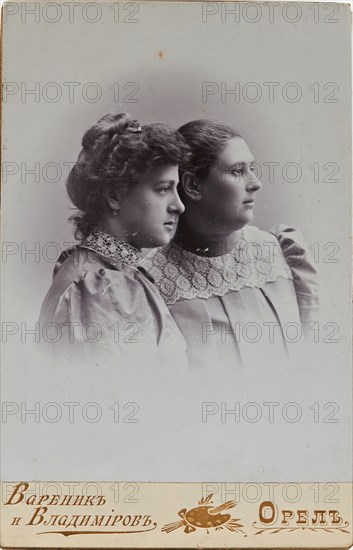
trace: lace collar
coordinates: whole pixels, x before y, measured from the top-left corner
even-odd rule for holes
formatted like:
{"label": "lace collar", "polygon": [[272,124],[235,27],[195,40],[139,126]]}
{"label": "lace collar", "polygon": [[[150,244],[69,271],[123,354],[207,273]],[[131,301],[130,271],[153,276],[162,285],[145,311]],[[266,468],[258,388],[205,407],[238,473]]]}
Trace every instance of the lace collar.
{"label": "lace collar", "polygon": [[113,264],[118,263],[123,263],[130,266],[137,267],[141,260],[141,254],[139,250],[132,246],[120,240],[113,235],[96,230],[89,235],[81,242],[80,246],[93,251],[109,259]]}
{"label": "lace collar", "polygon": [[170,305],[184,299],[203,298],[207,299],[212,296],[223,296],[230,291],[236,291],[245,287],[254,288],[260,288],[268,282],[273,282],[279,277],[292,278],[292,273],[284,257],[276,237],[253,226],[246,226],[242,232],[240,240],[232,251],[220,256],[212,257],[204,257],[185,250],[172,241],[169,245],[161,249],[157,249],[148,254],[141,264],[152,275],[165,302]]}

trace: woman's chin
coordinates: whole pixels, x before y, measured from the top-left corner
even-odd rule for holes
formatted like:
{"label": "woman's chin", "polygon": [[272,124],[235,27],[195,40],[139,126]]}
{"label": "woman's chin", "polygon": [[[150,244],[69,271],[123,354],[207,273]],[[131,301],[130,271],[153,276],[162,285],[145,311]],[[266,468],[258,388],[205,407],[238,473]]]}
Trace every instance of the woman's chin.
{"label": "woman's chin", "polygon": [[241,230],[242,228],[253,220],[253,215],[251,212],[251,215],[247,214],[247,215],[240,217],[242,218],[238,217],[235,221],[234,219],[229,225],[230,230],[233,231]]}
{"label": "woman's chin", "polygon": [[254,216],[253,210],[251,209],[249,209],[245,211],[243,216],[242,217],[239,221],[242,225],[243,228],[247,223],[249,223],[253,220]]}

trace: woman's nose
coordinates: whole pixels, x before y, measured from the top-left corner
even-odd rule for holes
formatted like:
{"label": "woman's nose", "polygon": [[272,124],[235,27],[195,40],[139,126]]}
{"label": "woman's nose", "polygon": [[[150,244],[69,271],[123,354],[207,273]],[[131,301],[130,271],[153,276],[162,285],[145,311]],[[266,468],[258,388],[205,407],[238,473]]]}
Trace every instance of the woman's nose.
{"label": "woman's nose", "polygon": [[173,195],[173,199],[170,204],[169,206],[169,210],[180,215],[185,211],[185,207],[180,198],[178,193],[176,191]]}
{"label": "woman's nose", "polygon": [[249,169],[247,170],[246,179],[246,188],[249,190],[256,191],[262,188],[262,184],[260,180],[258,179],[257,174],[253,171]]}

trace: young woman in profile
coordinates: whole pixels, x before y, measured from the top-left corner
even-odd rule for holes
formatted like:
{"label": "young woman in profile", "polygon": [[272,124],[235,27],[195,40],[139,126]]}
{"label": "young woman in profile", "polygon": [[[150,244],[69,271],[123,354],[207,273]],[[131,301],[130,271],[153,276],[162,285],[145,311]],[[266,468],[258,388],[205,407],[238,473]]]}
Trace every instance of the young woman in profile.
{"label": "young woman in profile", "polygon": [[185,159],[180,168],[180,193],[185,209],[172,242],[163,249],[151,252],[144,261],[144,266],[153,276],[165,301],[187,342],[189,360],[192,367],[231,368],[241,365],[257,364],[261,366],[286,363],[289,356],[294,355],[303,339],[303,334],[317,313],[318,307],[317,276],[301,234],[293,228],[282,225],[265,232],[250,224],[253,218],[253,209],[257,193],[261,186],[254,169],[254,158],[246,142],[230,127],[211,120],[196,120],[181,127],[179,131],[191,149],[191,157]]}
{"label": "young woman in profile", "polygon": [[102,362],[109,361],[118,364],[135,357],[140,363],[157,357],[162,361],[176,353],[185,354],[185,342],[152,280],[140,265],[141,249],[167,245],[172,237],[179,215],[185,210],[177,192],[178,178],[178,164],[189,152],[182,137],[166,125],[159,123],[141,126],[126,113],[103,116],[83,137],[81,153],[67,180],[68,195],[79,213],[72,218],[76,228],[75,237],[81,239],[79,244],[63,253],[56,264],[53,281],[41,308],[40,323],[52,336],[47,338],[61,360]]}

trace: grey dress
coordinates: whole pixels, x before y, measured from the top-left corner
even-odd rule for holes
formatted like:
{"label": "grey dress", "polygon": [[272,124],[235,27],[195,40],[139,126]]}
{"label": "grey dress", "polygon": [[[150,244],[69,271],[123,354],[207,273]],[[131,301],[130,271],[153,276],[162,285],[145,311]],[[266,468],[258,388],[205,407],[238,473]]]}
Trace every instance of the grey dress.
{"label": "grey dress", "polygon": [[152,251],[144,260],[143,265],[153,277],[175,321],[186,339],[189,362],[192,368],[233,368],[255,364],[262,365],[269,364],[284,365],[302,354],[306,333],[310,328],[310,323],[316,320],[319,305],[317,275],[301,233],[296,229],[283,225],[277,226],[268,233],[250,225],[243,227],[240,240],[232,252],[214,257],[205,257],[183,249],[173,241],[165,248]]}
{"label": "grey dress", "polygon": [[179,358],[180,368],[187,363],[185,352],[185,341],[151,278],[139,264],[141,259],[139,251],[110,235],[96,231],[85,239],[77,246],[64,252],[59,258],[55,268],[52,284],[43,302],[40,317],[41,331],[47,334],[46,346],[60,361],[85,362],[100,364],[107,362],[123,366],[128,364],[145,363],[167,365],[171,356]]}

